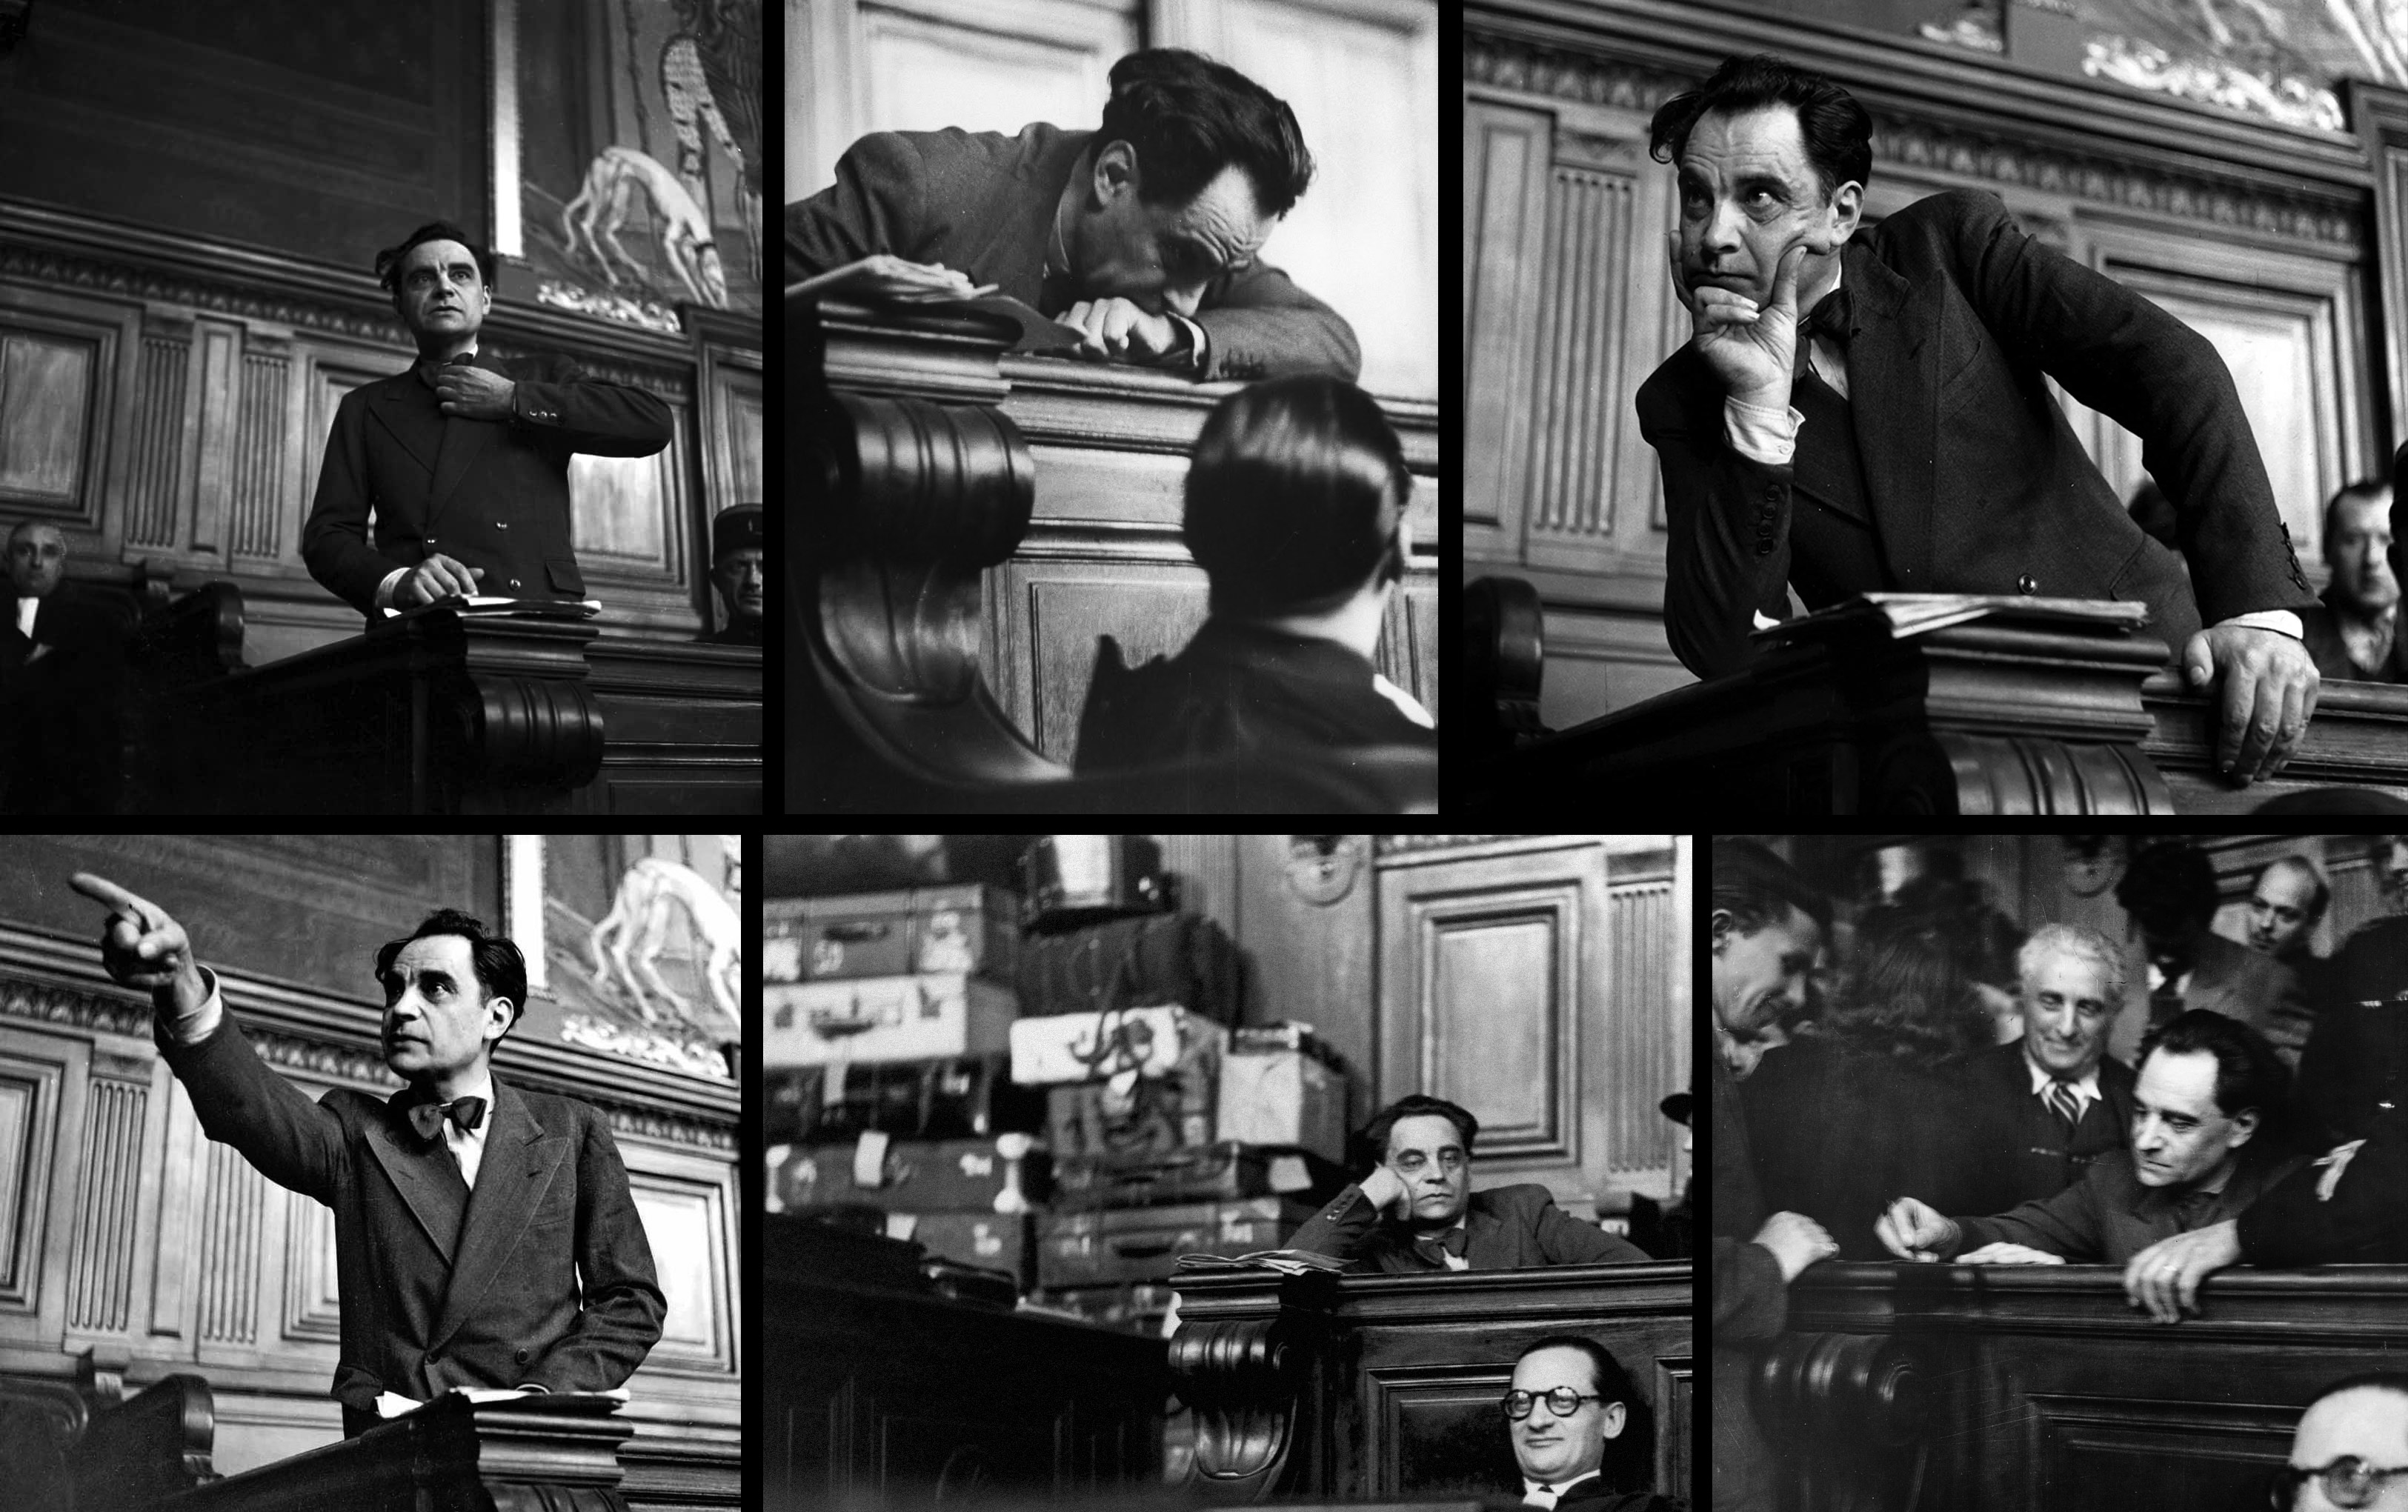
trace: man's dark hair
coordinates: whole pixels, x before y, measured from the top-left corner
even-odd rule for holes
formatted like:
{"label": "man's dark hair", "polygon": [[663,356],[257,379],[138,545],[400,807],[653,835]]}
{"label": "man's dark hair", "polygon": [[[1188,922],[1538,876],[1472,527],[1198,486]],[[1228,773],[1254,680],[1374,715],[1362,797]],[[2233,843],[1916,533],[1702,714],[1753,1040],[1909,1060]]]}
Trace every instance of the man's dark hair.
{"label": "man's dark hair", "polygon": [[2115,889],[2116,901],[2145,926],[2157,927],[2204,924],[2213,920],[2218,906],[2218,887],[2213,864],[2202,850],[2187,841],[2168,841],[2149,846],[2134,857]]}
{"label": "man's dark hair", "polygon": [[1143,202],[1185,204],[1229,164],[1239,165],[1254,185],[1258,206],[1267,215],[1283,215],[1307,190],[1314,167],[1290,107],[1236,70],[1182,49],[1151,49],[1123,56],[1110,71],[1111,97],[1103,111],[1096,146],[1126,140],[1137,151]]}
{"label": "man's dark hair", "polygon": [[417,246],[430,241],[448,240],[458,242],[467,249],[478,265],[480,278],[489,290],[493,286],[494,272],[493,255],[487,248],[473,239],[461,228],[444,221],[423,224],[398,246],[380,250],[375,260],[374,270],[380,284],[390,293],[398,295],[400,269],[407,254]]}
{"label": "man's dark hair", "polygon": [[2152,1051],[2213,1054],[2217,1063],[2214,1093],[2217,1107],[2227,1118],[2256,1109],[2261,1130],[2275,1124],[2288,1099],[2288,1071],[2271,1045],[2254,1027],[2209,1009],[2189,1009],[2150,1031],[2143,1042],[2135,1069],[2143,1068]]}
{"label": "man's dark hair", "polygon": [[1526,1346],[1516,1355],[1515,1365],[1533,1353],[1551,1348],[1570,1348],[1584,1354],[1591,1363],[1593,1375],[1592,1390],[1600,1397],[1600,1408],[1607,1403],[1619,1402],[1628,1405],[1637,1401],[1636,1390],[1627,1372],[1605,1348],[1590,1337],[1567,1334],[1547,1336]]}
{"label": "man's dark hair", "polygon": [[1324,611],[1340,606],[1370,581],[1375,588],[1402,577],[1405,563],[1398,526],[1413,485],[1398,439],[1376,402],[1352,382],[1312,374],[1255,383],[1222,400],[1203,426],[1186,476],[1183,536],[1191,554],[1209,575],[1212,612],[1240,616]]}
{"label": "man's dark hair", "polygon": [[1375,1165],[1384,1159],[1393,1127],[1402,1119],[1425,1116],[1443,1117],[1453,1122],[1461,1137],[1467,1158],[1471,1154],[1479,1122],[1469,1111],[1450,1101],[1422,1094],[1411,1094],[1383,1108],[1357,1135],[1358,1162]]}
{"label": "man's dark hair", "polygon": [[1806,150],[1827,201],[1844,182],[1869,183],[1871,161],[1870,115],[1847,91],[1825,77],[1795,65],[1774,54],[1728,58],[1699,89],[1672,97],[1655,113],[1650,127],[1650,156],[1677,165],[1695,122],[1710,110],[1732,114],[1781,106],[1795,107]]}
{"label": "man's dark hair", "polygon": [[[2393,493],[2392,480],[2386,478],[2369,478],[2349,483],[2330,496],[2325,506],[2322,518],[2323,537],[2329,541],[2332,534],[2334,513],[2343,502],[2349,500],[2375,500]],[[2395,499],[2386,513],[2395,512],[2398,506]]]}
{"label": "man's dark hair", "polygon": [[465,938],[469,944],[472,968],[486,999],[500,995],[513,1004],[512,1027],[526,1008],[526,968],[521,949],[508,937],[488,934],[480,920],[458,909],[443,908],[429,914],[409,935],[389,941],[377,951],[375,978],[382,985],[401,949],[411,941],[428,936],[453,935]]}
{"label": "man's dark hair", "polygon": [[1762,844],[1746,838],[1727,837],[1713,841],[1711,910],[1730,912],[1739,934],[1753,934],[1775,921],[1792,906],[1809,917],[1828,934],[1832,919],[1829,899],[1785,861]]}

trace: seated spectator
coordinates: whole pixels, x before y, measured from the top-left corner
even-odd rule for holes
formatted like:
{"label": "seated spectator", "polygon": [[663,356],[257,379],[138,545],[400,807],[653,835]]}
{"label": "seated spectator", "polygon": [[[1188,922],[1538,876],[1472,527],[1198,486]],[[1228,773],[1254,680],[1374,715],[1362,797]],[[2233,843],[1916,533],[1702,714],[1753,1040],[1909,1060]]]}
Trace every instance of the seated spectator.
{"label": "seated spectator", "polygon": [[2092,1163],[2081,1181],[2057,1194],[1993,1217],[1949,1219],[1914,1196],[1900,1197],[1881,1219],[1877,1232],[1885,1248],[1903,1260],[1956,1259],[1959,1263],[2127,1262],[2156,1241],[2233,1219],[2302,1163],[2285,1152],[2280,1126],[2288,1093],[2287,1074],[2262,1035],[2234,1020],[2204,1010],[2189,1010],[2152,1032],[2143,1049],[2128,1147]]}
{"label": "seated spectator", "polygon": [[1362,1180],[1346,1187],[1323,1211],[1300,1225],[1286,1246],[1346,1260],[1348,1270],[1404,1273],[1512,1268],[1648,1260],[1640,1248],[1559,1209],[1543,1185],[1521,1184],[1470,1192],[1468,1163],[1479,1123],[1466,1109],[1441,1099],[1413,1094],[1390,1105],[1361,1134],[1358,1147],[1378,1158]]}
{"label": "seated spectator", "polygon": [[1608,1453],[1623,1436],[1639,1397],[1625,1370],[1600,1344],[1578,1335],[1557,1334],[1527,1345],[1518,1359],[1502,1406],[1523,1485],[1523,1497],[1517,1505],[1566,1512],[1678,1512],[1680,1503],[1646,1492],[1616,1492],[1604,1473]]}
{"label": "seated spectator", "polygon": [[27,522],[17,525],[8,537],[8,569],[15,595],[13,616],[0,635],[0,811],[15,813],[113,813],[118,808],[123,761],[124,618],[85,596],[64,579],[66,549],[64,535],[51,524]]}
{"label": "seated spectator", "polygon": [[2104,1051],[2111,1028],[2124,1005],[2125,958],[2122,949],[2095,931],[2055,922],[2036,931],[2018,952],[2018,1006],[2025,1031],[2015,1042],[1991,1047],[1973,1058],[1968,1074],[2004,1137],[1994,1154],[2001,1176],[2001,1201],[2014,1202],[2051,1197],[2079,1180],[2094,1161],[2123,1148],[2133,1109],[2134,1073]]}
{"label": "seated spectator", "polygon": [[2140,930],[2153,971],[2150,1026],[2156,1028],[2186,1009],[2208,1009],[2247,1024],[2268,1037],[2287,1066],[2297,1066],[2313,1018],[2298,977],[2279,963],[2214,933],[2211,927],[2220,901],[2214,865],[2198,847],[2186,842],[2162,842],[2140,851],[2117,884],[2115,895]]}
{"label": "seated spectator", "polygon": [[2331,578],[2316,606],[2300,611],[2303,642],[2323,678],[2387,682],[2402,681],[2402,671],[2394,650],[2394,623],[2401,591],[2391,565],[2393,490],[2389,480],[2375,478],[2352,483],[2335,493],[2325,506],[2322,549]]}
{"label": "seated spectator", "polygon": [[1845,1261],[1884,1258],[1873,1228],[1885,1205],[1900,1191],[1949,1193],[1942,1201],[1979,1210],[2004,1204],[1994,1154],[2003,1139],[1965,1080],[1968,1059],[1989,1045],[1988,1022],[1962,975],[1955,950],[1936,930],[1913,928],[1861,937],[1819,1020],[1819,1031],[1766,1052],[1740,1091],[1765,1204],[1805,1215],[1828,1231]]}
{"label": "seated spectator", "polygon": [[2307,1512],[2397,1505],[2402,1478],[2408,1476],[2408,1374],[2376,1373],[2351,1376],[2329,1385],[2308,1407],[2296,1426],[2286,1468],[2275,1473],[2270,1501],[2274,1507]]}
{"label": "seated spectator", "polygon": [[2248,905],[2246,944],[2289,968],[2301,983],[2303,997],[2312,1012],[2321,1008],[2325,997],[2324,961],[2314,953],[2313,939],[2330,903],[2330,890],[2315,862],[2304,856],[2289,854],[2266,863],[2254,880]]}
{"label": "seated spectator", "polygon": [[2324,1147],[2365,1136],[2380,1112],[2408,1104],[2408,1015],[2402,1015],[2399,994],[2408,991],[2408,916],[2393,915],[2361,925],[2324,965],[2323,1000],[2300,1063],[2300,1106],[2315,1131],[2315,1142]]}
{"label": "seated spectator", "polygon": [[1393,592],[1405,571],[1411,546],[1404,519],[1413,485],[1398,439],[1373,400],[1352,384],[1327,377],[1298,377],[1256,384],[1220,402],[1196,445],[1185,485],[1184,541],[1211,582],[1211,618],[1179,654],[1129,670],[1113,637],[1102,636],[1074,757],[1081,773],[1198,757],[1286,753],[1307,761],[1343,762],[1345,748],[1437,745],[1428,711],[1376,671],[1372,661]]}

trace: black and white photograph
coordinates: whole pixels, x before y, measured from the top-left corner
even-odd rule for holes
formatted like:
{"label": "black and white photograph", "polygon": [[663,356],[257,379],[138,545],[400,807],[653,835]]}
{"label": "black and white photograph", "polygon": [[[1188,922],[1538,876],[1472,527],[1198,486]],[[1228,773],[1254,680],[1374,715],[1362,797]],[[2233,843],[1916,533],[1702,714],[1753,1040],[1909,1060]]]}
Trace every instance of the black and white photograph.
{"label": "black and white photograph", "polygon": [[0,5],[0,517],[13,608],[0,626],[0,814],[759,813],[763,808],[762,658],[769,468],[764,440],[763,27],[762,0],[42,0]]}
{"label": "black and white photograph", "polygon": [[2251,814],[2390,812],[2408,801],[2408,660],[2394,631],[2403,558],[2396,487],[2408,419],[2408,10],[2382,0],[1472,0],[1464,7],[1464,652],[1474,719],[1464,813],[1542,811],[1605,787],[1740,805],[1744,813]]}
{"label": "black and white photograph", "polygon": [[2392,1506],[2408,1456],[2408,1383],[2395,1348],[2408,1284],[2408,835],[2028,834],[1792,834],[1714,837],[1706,878],[1713,1001],[1713,1505],[1727,1509],[1959,1508],[1971,1512]]}
{"label": "black and white photograph", "polygon": [[1685,835],[771,835],[766,840],[759,1033],[762,1231],[760,1505],[774,1509],[1040,1508],[1165,1512],[1202,1505],[1684,1512],[1695,1494],[1689,912],[1697,861]]}
{"label": "black and white photograph", "polygon": [[742,1505],[742,1298],[738,1196],[744,854],[738,836],[15,836],[0,842],[0,1503],[25,1512],[371,1506],[728,1509]]}
{"label": "black and white photograph", "polygon": [[785,10],[785,409],[794,562],[783,676],[786,812],[1436,812],[1440,458],[1439,98],[1440,7],[1433,0],[1003,0],[970,7],[942,0],[791,0]]}

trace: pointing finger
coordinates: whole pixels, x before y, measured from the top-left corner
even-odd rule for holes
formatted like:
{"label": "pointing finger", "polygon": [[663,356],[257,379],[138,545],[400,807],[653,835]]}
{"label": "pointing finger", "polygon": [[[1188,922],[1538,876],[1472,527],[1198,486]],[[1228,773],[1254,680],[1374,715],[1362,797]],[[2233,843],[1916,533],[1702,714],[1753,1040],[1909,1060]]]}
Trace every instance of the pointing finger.
{"label": "pointing finger", "polygon": [[76,873],[71,879],[71,887],[87,897],[138,920],[146,930],[153,927],[160,916],[155,908],[144,900],[110,881],[90,873]]}

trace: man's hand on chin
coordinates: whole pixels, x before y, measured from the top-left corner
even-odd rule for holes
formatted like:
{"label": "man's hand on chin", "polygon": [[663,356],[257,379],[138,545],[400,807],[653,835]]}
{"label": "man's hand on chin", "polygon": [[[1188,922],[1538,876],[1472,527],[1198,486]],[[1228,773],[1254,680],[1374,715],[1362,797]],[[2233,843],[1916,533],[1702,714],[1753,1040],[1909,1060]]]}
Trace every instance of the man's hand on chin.
{"label": "man's hand on chin", "polygon": [[1184,327],[1166,315],[1150,313],[1125,297],[1076,302],[1059,320],[1085,333],[1086,340],[1075,350],[1078,357],[1151,364],[1186,354],[1188,337]]}
{"label": "man's hand on chin", "polygon": [[2241,786],[2278,772],[2288,760],[2313,715],[2320,685],[2319,676],[2301,641],[2277,631],[2227,622],[2197,632],[2183,649],[2182,665],[2193,692],[2218,688],[2215,758],[2220,768]]}

